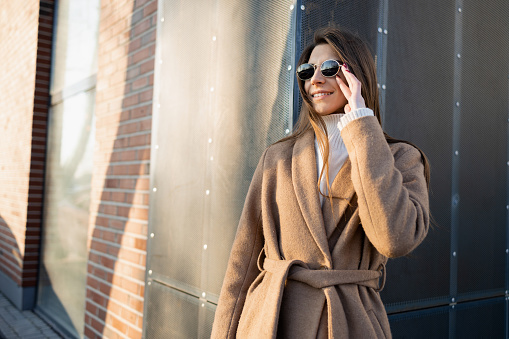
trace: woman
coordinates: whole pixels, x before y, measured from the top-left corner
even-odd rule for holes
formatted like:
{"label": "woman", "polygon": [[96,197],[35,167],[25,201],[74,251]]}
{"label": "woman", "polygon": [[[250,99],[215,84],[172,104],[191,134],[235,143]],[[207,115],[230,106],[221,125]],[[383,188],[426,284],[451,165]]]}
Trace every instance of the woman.
{"label": "woman", "polygon": [[419,245],[427,234],[429,223],[428,193],[429,169],[425,155],[410,143],[390,138],[381,128],[375,65],[366,44],[356,36],[336,29],[328,28],[316,32],[313,44],[304,49],[297,70],[300,91],[304,104],[294,134],[267,148],[261,158],[251,183],[232,250],[216,313],[212,338],[391,338],[388,319],[379,294],[385,282],[385,265],[388,258],[406,255]]}

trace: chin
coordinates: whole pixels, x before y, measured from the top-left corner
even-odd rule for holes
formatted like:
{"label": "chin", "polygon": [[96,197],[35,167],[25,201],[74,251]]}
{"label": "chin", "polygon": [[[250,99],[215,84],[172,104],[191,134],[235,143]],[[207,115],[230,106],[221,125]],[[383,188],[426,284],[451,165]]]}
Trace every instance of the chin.
{"label": "chin", "polygon": [[329,109],[322,109],[318,108],[318,109],[315,108],[316,113],[319,115],[323,116],[331,114],[344,113],[344,106],[343,108],[339,108],[333,109],[335,108]]}

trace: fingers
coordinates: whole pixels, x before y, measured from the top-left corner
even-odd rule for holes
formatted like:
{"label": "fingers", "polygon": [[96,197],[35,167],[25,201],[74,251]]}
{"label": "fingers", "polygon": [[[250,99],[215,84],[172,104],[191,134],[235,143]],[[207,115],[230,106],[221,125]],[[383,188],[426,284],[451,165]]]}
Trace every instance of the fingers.
{"label": "fingers", "polygon": [[350,71],[347,64],[343,64],[341,68],[342,71],[347,81],[349,87],[352,93],[355,92],[360,92],[361,83],[360,82]]}
{"label": "fingers", "polygon": [[339,87],[343,93],[343,94],[347,100],[351,97],[352,93],[348,85],[337,75],[336,77],[336,81],[337,81]]}
{"label": "fingers", "polygon": [[[365,108],[365,102],[362,96],[361,91],[361,83],[349,70],[347,64],[344,64],[342,68],[343,73],[348,83],[348,90],[350,94],[348,97],[345,93],[345,90],[340,86],[340,87],[348,101],[348,105],[350,110],[354,110],[360,108]],[[344,81],[340,81],[345,85]],[[346,106],[345,111],[346,113]]]}

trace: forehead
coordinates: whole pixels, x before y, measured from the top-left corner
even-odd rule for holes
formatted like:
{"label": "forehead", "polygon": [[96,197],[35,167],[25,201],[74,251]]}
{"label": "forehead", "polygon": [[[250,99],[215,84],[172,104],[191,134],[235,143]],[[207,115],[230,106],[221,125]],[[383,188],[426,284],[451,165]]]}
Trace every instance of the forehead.
{"label": "forehead", "polygon": [[308,62],[310,63],[317,64],[329,59],[338,59],[339,57],[329,44],[322,44],[315,46],[311,54]]}

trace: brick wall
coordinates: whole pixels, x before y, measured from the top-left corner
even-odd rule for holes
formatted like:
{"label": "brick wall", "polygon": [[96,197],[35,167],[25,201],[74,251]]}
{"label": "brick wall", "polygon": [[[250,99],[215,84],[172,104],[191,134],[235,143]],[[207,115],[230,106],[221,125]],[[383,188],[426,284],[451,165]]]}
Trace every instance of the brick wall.
{"label": "brick wall", "polygon": [[157,0],[103,0],[101,7],[96,95],[96,146],[94,156],[94,170],[92,182],[92,198],[90,220],[89,255],[86,297],[85,336],[89,338],[142,338],[143,309],[148,213],[152,94],[157,12]]}
{"label": "brick wall", "polygon": [[49,85],[54,1],[25,0],[23,1],[1,1],[0,6],[0,39],[4,48],[0,48],[0,63],[2,67],[0,74],[0,92],[2,107],[0,114],[0,174],[0,288],[19,308],[27,309],[33,307],[37,275],[40,228],[41,224],[46,134],[46,123],[48,111]]}

